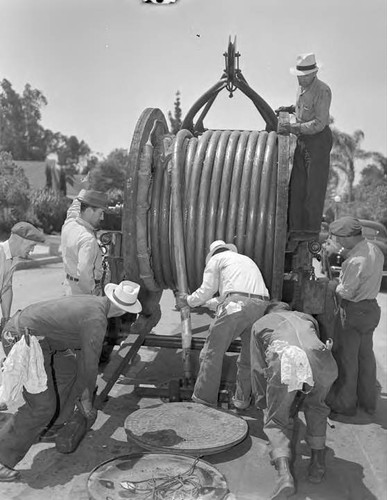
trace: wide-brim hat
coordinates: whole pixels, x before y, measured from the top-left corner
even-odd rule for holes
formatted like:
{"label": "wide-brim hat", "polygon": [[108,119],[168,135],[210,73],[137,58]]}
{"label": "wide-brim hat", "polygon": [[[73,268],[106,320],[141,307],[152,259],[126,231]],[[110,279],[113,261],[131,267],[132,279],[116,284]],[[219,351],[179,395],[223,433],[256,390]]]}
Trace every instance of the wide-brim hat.
{"label": "wide-brim hat", "polygon": [[212,242],[209,249],[209,252],[206,257],[206,264],[207,264],[209,260],[217,250],[221,248],[225,248],[233,252],[238,253],[237,247],[233,244],[229,243],[226,243],[222,240],[217,240],[213,242]]}
{"label": "wide-brim hat", "polygon": [[78,200],[87,205],[94,208],[98,208],[107,209],[108,199],[107,194],[103,192],[92,190],[88,190],[82,189],[79,193],[77,197]]}
{"label": "wide-brim hat", "polygon": [[128,280],[124,280],[119,284],[109,283],[105,286],[104,290],[106,295],[109,299],[114,304],[121,309],[128,312],[138,314],[142,309],[141,303],[137,299],[138,294],[141,286],[134,282]]}
{"label": "wide-brim hat", "polygon": [[295,67],[290,68],[290,73],[294,75],[299,76],[311,74],[317,72],[321,68],[321,64],[317,65],[316,59],[314,53],[310,53],[306,54],[301,54],[297,56],[296,63]]}

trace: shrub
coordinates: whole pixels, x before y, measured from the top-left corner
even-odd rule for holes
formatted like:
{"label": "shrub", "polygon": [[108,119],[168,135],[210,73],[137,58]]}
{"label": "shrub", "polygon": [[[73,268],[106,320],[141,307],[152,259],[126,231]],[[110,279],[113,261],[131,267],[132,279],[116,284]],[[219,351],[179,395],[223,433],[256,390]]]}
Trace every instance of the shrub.
{"label": "shrub", "polygon": [[0,233],[8,233],[12,226],[17,222],[21,220],[26,220],[28,209],[30,203],[29,196],[29,184],[24,172],[23,168],[19,167],[13,162],[12,155],[6,152],[0,152]]}
{"label": "shrub", "polygon": [[62,193],[54,191],[50,189],[42,189],[34,192],[31,198],[31,208],[35,217],[45,233],[50,234],[53,232],[60,232],[66,217],[66,213],[69,206],[70,202]]}

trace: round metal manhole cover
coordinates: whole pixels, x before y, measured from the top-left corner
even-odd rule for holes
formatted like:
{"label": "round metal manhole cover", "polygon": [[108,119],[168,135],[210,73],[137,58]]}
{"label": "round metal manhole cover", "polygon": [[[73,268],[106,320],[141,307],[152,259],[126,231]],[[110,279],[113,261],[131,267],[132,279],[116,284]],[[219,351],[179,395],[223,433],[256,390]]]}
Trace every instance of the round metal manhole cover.
{"label": "round metal manhole cover", "polygon": [[225,478],[214,466],[202,460],[187,456],[164,453],[159,454],[149,453],[140,453],[117,457],[101,464],[94,469],[88,477],[87,488],[90,500],[120,500],[124,499],[141,500],[155,498],[169,500],[173,498],[181,500],[191,500],[199,498],[205,500],[223,500],[229,492]]}
{"label": "round metal manhole cover", "polygon": [[242,441],[248,433],[248,425],[242,418],[228,412],[200,404],[189,402],[178,402],[176,403],[168,403],[155,407],[137,410],[127,417],[124,425],[128,438],[145,448],[154,451],[173,451],[190,454],[196,456],[214,454],[229,449]]}

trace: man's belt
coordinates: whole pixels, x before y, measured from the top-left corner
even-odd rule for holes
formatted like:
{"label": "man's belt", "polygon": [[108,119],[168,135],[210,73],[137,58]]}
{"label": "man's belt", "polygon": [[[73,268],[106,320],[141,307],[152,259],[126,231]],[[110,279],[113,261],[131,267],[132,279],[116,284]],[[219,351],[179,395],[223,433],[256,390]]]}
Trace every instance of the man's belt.
{"label": "man's belt", "polygon": [[[70,281],[79,282],[79,279],[71,276],[72,275],[66,274],[66,279]],[[101,283],[101,280],[97,280],[95,279],[94,281],[96,285]]]}
{"label": "man's belt", "polygon": [[226,297],[228,297],[232,295],[238,295],[250,298],[259,299],[259,300],[268,301],[270,300],[268,296],[264,296],[262,295],[249,293],[243,292],[230,291],[225,294]]}

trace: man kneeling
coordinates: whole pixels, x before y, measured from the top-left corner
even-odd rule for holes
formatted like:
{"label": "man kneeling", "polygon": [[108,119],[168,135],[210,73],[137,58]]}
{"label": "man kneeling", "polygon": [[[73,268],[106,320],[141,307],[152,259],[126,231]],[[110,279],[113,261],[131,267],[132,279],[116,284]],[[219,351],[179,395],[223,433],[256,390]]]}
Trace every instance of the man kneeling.
{"label": "man kneeling", "polygon": [[256,406],[264,411],[264,431],[269,441],[271,463],[276,467],[278,474],[277,484],[271,498],[276,499],[294,494],[295,490],[294,480],[289,468],[289,462],[291,458],[291,419],[295,412],[294,406],[299,396],[304,394],[303,408],[307,426],[306,440],[311,448],[311,459],[307,478],[314,483],[320,483],[325,473],[325,447],[327,418],[330,411],[324,401],[337,375],[337,366],[329,348],[319,340],[318,325],[315,319],[307,314],[291,310],[289,304],[273,301],[266,309],[263,317],[254,323],[252,330],[251,345],[252,386]]}

